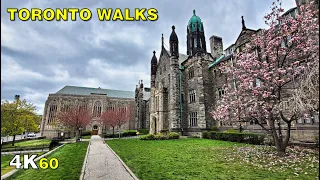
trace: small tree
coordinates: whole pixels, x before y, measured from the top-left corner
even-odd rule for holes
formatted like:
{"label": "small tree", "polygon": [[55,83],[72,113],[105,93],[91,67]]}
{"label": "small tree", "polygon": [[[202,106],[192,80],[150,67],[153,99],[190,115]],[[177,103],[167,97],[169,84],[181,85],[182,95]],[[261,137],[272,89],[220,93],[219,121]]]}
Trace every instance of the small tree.
{"label": "small tree", "polygon": [[131,105],[127,105],[125,106],[118,106],[113,109],[111,109],[104,113],[103,114],[101,118],[102,121],[106,124],[110,125],[113,129],[113,134],[114,132],[114,128],[117,126],[119,130],[119,137],[120,139],[120,134],[121,126],[122,126],[129,121],[131,117],[131,113],[132,109],[131,110]]}
{"label": "small tree", "polygon": [[[232,65],[222,64],[221,68],[227,75],[227,84],[225,88],[225,95],[218,103],[219,105],[213,113],[213,118],[231,122],[246,122],[253,121],[264,129],[272,136],[279,155],[283,155],[289,142],[292,122],[297,120],[301,113],[301,108],[292,105],[297,104],[298,98],[294,97],[293,93],[298,87],[301,82],[300,77],[307,73],[307,67],[317,66],[314,63],[320,63],[314,59],[319,59],[319,40],[318,17],[312,6],[314,2],[309,5],[302,5],[299,10],[299,14],[295,17],[288,17],[281,16],[283,10],[279,1],[273,3],[272,12],[264,17],[269,28],[268,30],[262,30],[260,34],[254,35],[251,42],[247,43],[243,51],[236,55],[236,62]],[[305,104],[310,96],[306,98],[302,98],[304,102],[299,104]],[[282,134],[283,127],[286,127],[285,131],[285,135]],[[319,99],[318,102],[310,104],[319,104]],[[319,79],[319,76],[315,78]]]}
{"label": "small tree", "polygon": [[114,134],[114,130],[117,125],[116,115],[116,111],[115,111],[111,109],[108,110],[102,113],[100,119],[103,123],[105,125],[111,126],[113,130],[113,136]]}
{"label": "small tree", "polygon": [[117,124],[119,128],[120,131],[121,127],[121,126],[128,122],[129,122],[129,121],[131,117],[131,105],[128,105],[124,107],[119,107],[118,109],[118,113],[121,114],[117,117],[119,117],[117,120]]}
{"label": "small tree", "polygon": [[84,128],[90,123],[92,119],[92,115],[90,111],[85,108],[76,107],[72,107],[72,108],[64,112],[59,112],[57,116],[57,118],[62,125],[75,131],[76,131],[76,138],[77,140],[80,132],[79,128]]}
{"label": "small tree", "polygon": [[37,131],[38,128],[35,122],[35,121],[37,117],[36,112],[36,108],[32,103],[28,103],[26,100],[22,100],[16,99],[14,102],[4,101],[1,104],[1,132],[7,135],[12,136],[13,136],[12,146],[14,146],[15,140],[16,135],[18,135],[22,133],[26,130],[33,131]]}

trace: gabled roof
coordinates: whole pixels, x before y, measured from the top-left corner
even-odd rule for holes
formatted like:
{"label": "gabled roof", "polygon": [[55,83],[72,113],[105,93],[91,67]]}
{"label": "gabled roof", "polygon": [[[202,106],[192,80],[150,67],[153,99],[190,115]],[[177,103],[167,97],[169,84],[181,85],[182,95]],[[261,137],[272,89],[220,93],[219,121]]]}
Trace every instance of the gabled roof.
{"label": "gabled roof", "polygon": [[[181,64],[181,63],[185,61],[187,58],[188,60],[188,55],[183,54],[179,53],[179,58],[178,61],[180,66]],[[169,51],[164,48],[168,54],[170,57],[170,51]]]}
{"label": "gabled roof", "polygon": [[246,29],[241,30],[241,31],[236,40],[234,44],[237,44],[238,39],[241,37],[243,31],[249,31],[256,32],[259,30],[255,30],[246,28]]}
{"label": "gabled roof", "polygon": [[78,95],[89,95],[94,94],[105,95],[109,97],[122,98],[135,98],[135,92],[131,91],[115,90],[110,89],[94,88],[87,87],[69,86],[68,85],[64,87],[56,93],[54,94],[59,94]]}

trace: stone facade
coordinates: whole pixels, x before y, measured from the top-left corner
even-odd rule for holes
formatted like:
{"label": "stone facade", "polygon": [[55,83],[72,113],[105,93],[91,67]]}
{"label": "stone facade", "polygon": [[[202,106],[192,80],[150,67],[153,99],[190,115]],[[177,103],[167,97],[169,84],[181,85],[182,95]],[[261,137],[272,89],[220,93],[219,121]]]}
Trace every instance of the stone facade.
{"label": "stone facade", "polygon": [[[151,81],[150,110],[150,133],[154,134],[164,131],[173,131],[178,132],[183,135],[199,135],[202,131],[211,129],[213,125],[223,128],[233,128],[234,124],[223,123],[212,118],[211,113],[217,105],[217,100],[224,95],[223,87],[227,82],[226,76],[219,68],[222,62],[226,62],[232,64],[236,62],[235,54],[241,52],[245,47],[247,43],[251,41],[252,35],[262,33],[261,29],[255,30],[247,28],[243,16],[242,19],[242,28],[236,41],[223,51],[223,41],[221,37],[214,35],[210,37],[210,45],[211,53],[207,52],[205,44],[204,26],[200,18],[194,13],[188,22],[187,31],[187,55],[179,53],[179,41],[175,31],[175,27],[173,26],[169,41],[170,46],[168,51],[164,46],[164,38],[162,34],[162,46],[159,58],[156,57],[156,53],[154,50],[151,62]],[[318,123],[319,119],[317,116],[310,124],[315,131],[319,131]],[[250,127],[256,125],[249,123],[245,123],[244,128],[250,129]],[[260,81],[256,81],[253,85],[259,85]],[[293,127],[297,127],[298,122],[294,122]],[[289,12],[296,12],[293,7]]]}
{"label": "stone facade", "polygon": [[[208,66],[212,63],[214,59],[211,54],[206,51],[204,31],[203,24],[198,16],[196,16],[194,10],[194,14],[190,20],[187,27],[187,55],[179,53],[179,41],[175,31],[175,27],[173,26],[169,41],[170,47],[170,51],[166,50],[163,44],[164,39],[162,36],[162,46],[158,63],[155,53],[151,60],[151,85],[150,108],[150,133],[158,133],[164,131],[173,131],[178,132],[184,135],[191,135],[198,134],[203,130],[207,130],[215,123],[210,113],[213,109],[214,104],[213,80],[211,74],[208,70]],[[222,38],[216,40],[212,45],[216,46],[214,54],[222,54]]]}
{"label": "stone facade", "polygon": [[135,127],[138,129],[149,129],[150,124],[149,105],[150,93],[150,88],[147,88],[143,86],[143,81],[141,80],[136,87],[135,94],[135,101],[136,111],[135,116]]}
{"label": "stone facade", "polygon": [[63,127],[59,126],[56,122],[56,117],[59,112],[69,108],[72,106],[77,106],[81,105],[85,106],[92,111],[93,118],[90,124],[86,126],[85,131],[89,131],[96,130],[97,134],[101,134],[102,132],[110,129],[110,128],[102,124],[99,118],[103,112],[105,112],[108,108],[124,106],[131,105],[132,109],[130,121],[121,127],[122,130],[127,129],[136,129],[136,127],[134,119],[136,110],[135,109],[134,92],[128,91],[111,90],[98,88],[90,88],[70,86],[66,86],[54,94],[49,94],[47,101],[46,100],[40,131],[41,135],[50,138],[58,136],[58,132],[64,131]]}

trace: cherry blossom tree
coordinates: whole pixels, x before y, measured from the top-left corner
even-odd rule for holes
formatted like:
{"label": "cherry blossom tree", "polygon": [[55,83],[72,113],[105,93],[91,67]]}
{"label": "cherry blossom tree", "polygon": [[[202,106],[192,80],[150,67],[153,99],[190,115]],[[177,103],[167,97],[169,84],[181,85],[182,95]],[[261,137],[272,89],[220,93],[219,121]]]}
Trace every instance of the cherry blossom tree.
{"label": "cherry blossom tree", "polygon": [[114,130],[117,125],[117,111],[113,110],[114,109],[110,109],[102,113],[101,118],[100,116],[100,120],[104,123],[102,124],[112,127],[113,131],[113,135],[114,134]]}
{"label": "cherry blossom tree", "polygon": [[[300,116],[303,110],[300,106],[296,106],[296,100],[294,91],[301,85],[301,77],[309,75],[308,67],[313,67],[318,63],[319,55],[319,35],[317,10],[315,10],[313,1],[308,5],[304,5],[300,6],[299,12],[296,17],[286,16],[282,16],[283,10],[281,7],[281,2],[278,0],[274,2],[270,13],[264,17],[269,29],[261,31],[253,35],[251,41],[246,44],[244,50],[236,54],[234,63],[223,63],[220,67],[223,72],[226,72],[227,80],[224,97],[218,102],[218,106],[212,114],[214,118],[223,121],[234,122],[253,122],[259,125],[272,136],[279,155],[284,155],[290,138],[292,122],[297,120]],[[303,99],[306,100],[311,96],[309,95]],[[281,134],[285,131],[285,135]],[[302,101],[302,104],[306,103]]]}
{"label": "cherry blossom tree", "polygon": [[120,137],[120,130],[122,126],[130,120],[132,110],[131,105],[128,105],[124,106],[120,106],[110,109],[102,114],[100,119],[103,123],[112,127],[113,129],[113,135],[114,133],[114,128],[117,126],[119,130],[119,139]]}
{"label": "cherry blossom tree", "polygon": [[76,137],[78,137],[80,129],[80,128],[84,128],[90,123],[92,119],[92,115],[90,111],[86,108],[78,107],[73,107],[69,109],[68,110],[59,112],[57,116],[58,122],[65,127],[73,130],[76,131]]}

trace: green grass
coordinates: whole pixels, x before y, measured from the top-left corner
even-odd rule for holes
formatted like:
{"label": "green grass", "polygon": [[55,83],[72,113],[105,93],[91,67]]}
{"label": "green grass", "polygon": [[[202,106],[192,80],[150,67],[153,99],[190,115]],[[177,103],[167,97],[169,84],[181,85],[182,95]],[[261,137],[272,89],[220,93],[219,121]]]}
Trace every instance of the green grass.
{"label": "green grass", "polygon": [[[9,178],[13,180],[28,180],[32,179],[47,180],[53,180],[64,179],[73,180],[79,179],[82,167],[86,152],[88,144],[88,142],[77,142],[79,143],[66,144],[66,145],[47,157],[46,157],[49,161],[51,158],[55,158],[58,160],[59,164],[58,168],[53,170],[49,168],[47,169],[34,169],[20,170]],[[38,167],[40,167],[38,161],[37,163]]]}
{"label": "green grass", "polygon": [[91,139],[91,135],[87,135],[85,136],[81,136],[82,139]]}
{"label": "green grass", "polygon": [[[212,179],[253,179],[251,180],[261,179],[316,179],[318,172],[316,168],[311,169],[308,174],[301,173],[300,175],[295,175],[295,170],[291,166],[284,170],[280,170],[280,168],[269,169],[262,166],[267,162],[262,161],[268,161],[268,157],[262,159],[263,155],[255,154],[259,162],[252,163],[244,161],[241,157],[237,157],[241,153],[234,150],[246,148],[254,149],[259,146],[248,145],[231,142],[214,140],[187,138],[189,139],[169,140],[163,140],[153,141],[134,139],[118,139],[106,141],[111,148],[120,156],[122,160],[126,163],[139,179],[143,180],[156,179]],[[307,166],[308,162],[301,161],[296,164]],[[245,153],[250,151],[245,151]]]}
{"label": "green grass", "polygon": [[37,140],[31,140],[20,142],[15,143],[13,147],[12,144],[7,144],[2,146],[2,148],[17,147],[21,147],[36,146],[45,145],[49,145],[51,141],[50,139],[41,139]]}
{"label": "green grass", "polygon": [[[16,168],[13,166],[9,166],[10,161],[13,159],[14,155],[9,154],[11,155],[1,155],[1,176],[9,172],[14,169]],[[33,153],[33,154],[37,154],[39,156],[47,152],[39,152],[37,153]],[[23,156],[21,156],[21,160],[23,163]],[[31,154],[27,154],[30,155],[31,155]]]}

